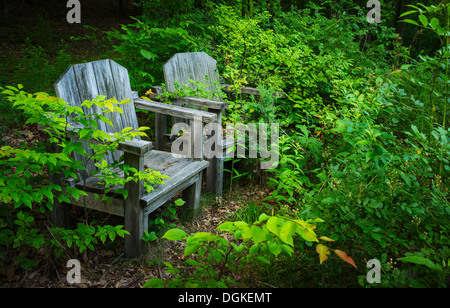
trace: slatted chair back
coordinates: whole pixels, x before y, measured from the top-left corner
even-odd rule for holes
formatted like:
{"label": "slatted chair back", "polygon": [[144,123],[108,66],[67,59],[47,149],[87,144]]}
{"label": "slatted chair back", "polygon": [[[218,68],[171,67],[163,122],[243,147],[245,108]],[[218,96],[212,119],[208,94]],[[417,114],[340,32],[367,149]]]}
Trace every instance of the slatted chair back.
{"label": "slatted chair back", "polygon": [[[187,86],[195,90],[197,86],[189,81],[191,80],[206,84],[205,90],[211,93],[216,93],[217,86],[220,86],[220,78],[217,66],[217,61],[204,52],[194,52],[190,53],[178,53],[171,57],[163,66],[164,77],[167,91],[175,91],[177,82],[180,87]],[[223,158],[214,158],[207,160],[211,163],[206,172],[207,176],[206,187],[207,191],[211,192],[218,195],[222,195],[223,170]],[[217,114],[217,123],[220,127],[222,123],[222,115],[226,107],[217,108],[211,108],[204,104],[203,107],[208,108],[208,111]],[[174,117],[173,120],[174,123],[184,122],[183,119]],[[221,97],[213,96],[212,99],[218,101],[222,101]],[[158,146],[162,142],[156,142]],[[190,104],[187,101],[186,105]],[[165,129],[160,130],[165,132]]]}
{"label": "slatted chair back", "polygon": [[[86,100],[91,100],[95,98],[99,95],[105,95],[106,99],[115,98],[120,102],[125,99],[133,100],[133,94],[131,88],[127,69],[111,60],[107,59],[87,63],[77,64],[69,67],[55,84],[56,95],[66,101],[72,106],[76,106],[81,107],[82,102]],[[108,113],[103,114],[113,123],[112,127],[104,122],[97,120],[98,128],[106,132],[112,133],[120,131],[126,127],[138,128],[138,124],[135,109],[133,103],[129,103],[119,106],[124,110],[122,114],[118,112]],[[86,173],[91,173],[96,170],[93,162],[75,153],[75,159],[87,162],[86,169]],[[124,153],[117,151],[106,155],[106,160],[110,163],[119,158]],[[85,114],[91,114],[100,112],[100,108],[94,105],[90,108],[83,107]],[[91,155],[92,151],[87,151]]]}
{"label": "slatted chair back", "polygon": [[[178,53],[168,60],[163,66],[164,77],[167,90],[172,92],[176,90],[175,85],[177,82],[180,87],[185,84],[194,89],[197,87],[190,82],[191,79],[197,82],[201,82],[207,84],[206,90],[209,92],[213,92],[220,83],[217,67],[217,61],[204,52],[193,52],[191,53]],[[204,77],[208,75],[208,79]]]}

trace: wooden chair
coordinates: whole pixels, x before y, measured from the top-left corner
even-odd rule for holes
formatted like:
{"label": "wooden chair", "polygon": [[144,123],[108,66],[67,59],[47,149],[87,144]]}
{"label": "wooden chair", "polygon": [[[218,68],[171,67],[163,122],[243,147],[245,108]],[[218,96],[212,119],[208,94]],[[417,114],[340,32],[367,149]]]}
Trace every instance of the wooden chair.
{"label": "wooden chair", "polygon": [[[212,91],[216,91],[218,86],[223,86],[223,91],[230,93],[235,92],[229,84],[222,84],[217,67],[217,61],[204,52],[193,52],[191,53],[178,53],[171,57],[163,66],[166,90],[172,92],[176,90],[176,83],[180,86],[187,85],[192,88],[196,86],[189,81],[191,80],[207,84],[206,90]],[[210,192],[217,195],[222,195],[223,183],[223,167],[227,149],[232,144],[227,144],[225,140],[218,144],[222,152],[222,157],[216,157],[208,159],[211,165],[207,168],[206,175],[206,191]],[[216,123],[222,127],[222,115],[227,111],[228,103],[221,101],[218,97],[211,99],[192,97],[179,97],[169,100],[174,104],[184,106],[194,106],[197,108],[203,108],[212,113],[217,115]],[[170,143],[166,139],[171,135],[167,133],[167,117],[164,115],[156,115],[155,144],[157,150],[170,148]],[[260,95],[259,90],[255,88],[247,87],[240,87],[239,92],[245,94]],[[150,98],[155,99],[162,94],[162,87],[156,86],[151,88],[154,94],[150,94]],[[181,120],[174,117],[173,122],[177,122]],[[281,97],[282,93],[277,92],[276,95]]]}
{"label": "wooden chair", "polygon": [[[84,178],[74,179],[65,179],[60,175],[51,175],[51,180],[60,184],[75,186],[79,189],[83,189],[89,196],[81,196],[79,200],[71,199],[72,204],[86,207],[111,214],[123,216],[125,228],[131,235],[125,235],[125,249],[126,256],[132,258],[141,255],[145,246],[142,240],[144,230],[148,230],[148,215],[156,209],[175,196],[178,192],[183,191],[183,198],[186,202],[182,211],[188,215],[193,215],[198,210],[201,190],[202,172],[210,163],[201,159],[194,160],[177,156],[167,152],[152,150],[152,142],[137,139],[119,144],[119,152],[107,155],[106,160],[110,162],[124,154],[124,163],[139,170],[144,170],[144,165],[148,168],[156,170],[170,177],[165,183],[154,187],[154,191],[148,194],[144,191],[142,183],[129,182],[124,186],[128,191],[128,196],[125,200],[118,194],[113,195],[111,202],[95,200],[94,194],[100,192],[104,189],[95,175],[88,176],[96,171],[92,161],[87,166],[87,173],[83,174]],[[105,95],[107,99],[114,97],[119,101],[126,99],[134,100],[134,104],[122,104],[123,114],[116,112],[106,114],[113,123],[113,128],[102,122],[97,123],[99,128],[109,133],[120,131],[126,127],[138,128],[135,107],[163,114],[191,119],[198,118],[202,119],[202,130],[205,123],[216,121],[217,115],[213,113],[139,99],[131,89],[127,70],[112,60],[102,60],[93,62],[74,65],[68,68],[62,76],[55,84],[56,94],[73,106],[80,106],[84,100],[90,100],[100,95]],[[56,226],[62,226],[68,222],[68,208],[62,204],[54,204],[53,215],[53,221]],[[97,112],[94,105],[92,109],[84,108],[85,113]],[[75,159],[83,159],[76,154]]]}

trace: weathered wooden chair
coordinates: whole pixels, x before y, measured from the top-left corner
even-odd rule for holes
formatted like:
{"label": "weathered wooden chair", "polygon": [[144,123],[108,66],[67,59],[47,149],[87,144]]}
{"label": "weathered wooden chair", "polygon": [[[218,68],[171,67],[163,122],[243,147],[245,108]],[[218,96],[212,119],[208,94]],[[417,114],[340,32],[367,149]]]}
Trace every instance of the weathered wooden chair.
{"label": "weathered wooden chair", "polygon": [[[156,170],[170,177],[165,183],[154,187],[154,191],[148,194],[144,191],[142,183],[129,182],[124,186],[128,191],[128,196],[125,200],[115,193],[111,202],[95,200],[94,195],[103,189],[95,175],[87,178],[88,174],[95,173],[95,166],[91,162],[87,167],[85,178],[64,180],[61,175],[51,175],[51,180],[84,189],[88,196],[81,196],[79,200],[72,199],[70,203],[116,215],[123,216],[125,228],[131,235],[125,235],[125,252],[127,257],[136,257],[142,254],[144,246],[142,239],[144,230],[148,230],[148,215],[163,204],[175,196],[178,192],[183,191],[183,198],[186,202],[184,212],[192,215],[196,212],[199,206],[202,176],[202,172],[210,163],[201,159],[194,160],[177,156],[170,153],[151,149],[152,143],[144,140],[134,139],[120,144],[118,153],[110,154],[105,158],[110,162],[124,153],[124,163],[139,170],[144,170],[144,165],[148,168]],[[125,104],[121,106],[123,114],[116,112],[107,114],[113,123],[113,128],[102,122],[97,123],[99,128],[110,133],[120,131],[126,127],[138,128],[135,106],[139,108],[162,114],[171,115],[188,119],[201,118],[203,124],[217,120],[217,114],[139,99],[131,89],[127,70],[112,60],[102,60],[93,62],[74,65],[68,68],[62,76],[55,84],[56,94],[73,106],[80,106],[84,100],[90,100],[100,95],[105,95],[107,99],[114,97],[119,101],[126,99],[134,100],[134,104]],[[53,221],[55,225],[61,226],[68,221],[68,208],[63,204],[54,204]],[[84,108],[85,113],[97,112]],[[76,159],[83,159],[76,154]]]}
{"label": "weathered wooden chair", "polygon": [[[176,84],[181,87],[187,85],[192,88],[196,86],[189,81],[191,80],[203,83],[207,85],[206,90],[212,91],[216,91],[218,86],[223,86],[223,91],[230,93],[234,91],[229,84],[222,84],[217,67],[217,61],[204,52],[194,52],[190,53],[177,53],[164,64],[163,68],[166,90],[172,92],[176,90]],[[206,184],[206,190],[217,195],[222,195],[223,181],[223,167],[227,149],[232,144],[227,144],[225,140],[218,144],[223,154],[221,158],[215,157],[208,159],[211,165],[207,168],[206,175],[207,179]],[[194,106],[198,108],[203,108],[212,113],[217,115],[216,123],[220,126],[222,125],[222,116],[228,107],[228,103],[221,101],[218,97],[211,99],[192,97],[180,97],[175,99],[171,99],[172,103],[184,106]],[[167,117],[164,115],[156,115],[155,143],[156,149],[160,150],[166,148],[170,147],[170,143],[165,139],[171,134],[167,134]],[[245,94],[260,95],[259,90],[255,88],[247,87],[240,87],[239,92]],[[155,94],[150,95],[151,99],[156,99],[162,93],[162,89],[159,85],[151,88]],[[181,121],[174,117],[173,122]],[[282,93],[277,93],[278,96],[282,96]]]}

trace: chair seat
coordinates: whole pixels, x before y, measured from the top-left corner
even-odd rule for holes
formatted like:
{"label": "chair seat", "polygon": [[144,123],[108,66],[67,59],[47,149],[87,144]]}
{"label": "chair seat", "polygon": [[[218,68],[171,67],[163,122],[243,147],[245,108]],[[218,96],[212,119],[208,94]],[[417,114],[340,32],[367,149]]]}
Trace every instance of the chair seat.
{"label": "chair seat", "polygon": [[[152,169],[161,172],[161,174],[169,176],[171,178],[164,180],[165,184],[158,184],[152,187],[155,189],[149,193],[144,195],[140,200],[140,204],[144,209],[144,216],[148,215],[173,197],[180,191],[188,187],[198,180],[201,176],[201,172],[209,166],[209,161],[196,161],[166,152],[153,150],[144,156],[144,169]],[[84,206],[84,201],[86,201],[86,206],[100,211],[120,216],[124,216],[123,196],[115,191],[124,186],[117,186],[111,187],[108,196],[112,200],[106,201],[95,200],[95,194],[103,194],[104,186],[99,178],[95,176],[92,176],[83,181],[76,183],[75,187],[82,190],[89,194],[84,198],[83,196],[78,200],[71,199],[73,204]],[[118,174],[123,177],[123,171],[117,170]]]}

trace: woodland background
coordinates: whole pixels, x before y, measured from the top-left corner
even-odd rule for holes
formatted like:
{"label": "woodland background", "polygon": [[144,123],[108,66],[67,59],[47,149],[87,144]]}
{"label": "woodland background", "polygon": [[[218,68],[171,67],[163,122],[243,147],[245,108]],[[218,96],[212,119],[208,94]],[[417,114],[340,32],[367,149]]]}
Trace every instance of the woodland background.
{"label": "woodland background", "polygon": [[[449,287],[449,203],[448,182],[450,169],[448,68],[449,60],[450,6],[447,1],[381,1],[381,24],[367,22],[367,1],[351,0],[340,1],[164,0],[101,0],[81,1],[81,24],[68,24],[66,1],[2,0],[0,4],[0,84],[4,92],[0,96],[0,163],[0,285],[4,287],[66,287],[67,259],[82,259],[83,277],[81,287],[201,286],[210,287]],[[53,229],[48,219],[55,190],[47,181],[51,160],[36,159],[36,169],[30,169],[29,158],[46,156],[49,140],[45,134],[37,130],[37,124],[26,122],[32,116],[28,105],[18,98],[18,92],[54,94],[53,84],[69,65],[106,58],[113,59],[129,69],[132,86],[142,97],[151,86],[163,83],[162,66],[175,52],[204,51],[217,60],[223,78],[232,85],[259,87],[262,99],[243,95],[227,97],[231,105],[224,122],[275,122],[280,124],[280,165],[271,171],[259,170],[259,159],[234,159],[226,162],[226,190],[222,199],[204,194],[202,214],[194,221],[183,222],[177,219],[175,202],[150,217],[149,254],[137,260],[123,259],[123,236],[120,219],[91,213],[88,220],[80,209],[72,209],[79,224],[72,230]],[[278,229],[298,219],[316,225],[315,233],[323,236],[320,246],[299,233],[283,239],[269,226],[269,216],[277,217]],[[381,261],[381,284],[368,284],[366,262],[374,258]],[[154,117],[140,110],[138,116],[141,125],[153,127]],[[352,260],[334,255],[333,249],[344,251]],[[270,93],[283,90],[285,97],[274,99]],[[194,240],[197,250],[186,253]],[[40,95],[33,95],[33,102],[39,102]],[[151,141],[151,130],[146,133]]]}

